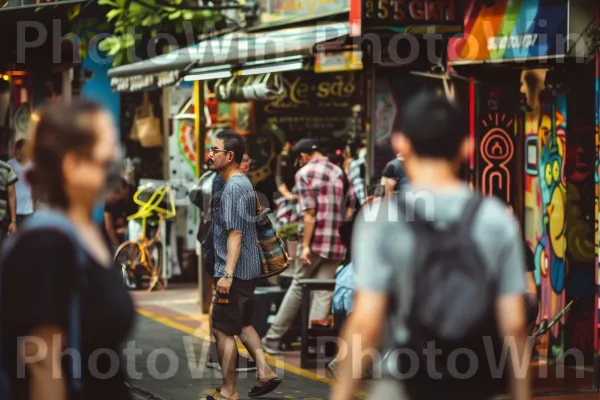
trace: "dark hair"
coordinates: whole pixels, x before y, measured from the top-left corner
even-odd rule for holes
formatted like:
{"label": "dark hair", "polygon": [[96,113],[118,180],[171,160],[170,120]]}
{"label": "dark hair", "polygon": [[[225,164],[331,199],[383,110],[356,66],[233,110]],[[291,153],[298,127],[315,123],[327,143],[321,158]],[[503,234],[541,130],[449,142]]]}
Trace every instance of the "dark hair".
{"label": "dark hair", "polygon": [[452,160],[456,158],[467,132],[466,124],[461,111],[457,105],[442,97],[428,91],[424,91],[413,98],[408,100],[400,118],[398,129],[410,142],[416,154],[425,157]]}
{"label": "dark hair", "polygon": [[105,111],[100,105],[92,102],[76,102],[70,105],[61,102],[47,104],[39,110],[34,118],[35,125],[30,145],[33,167],[27,174],[27,178],[40,198],[53,206],[67,208],[69,204],[64,188],[64,179],[62,171],[62,162],[65,156],[70,153],[75,153],[79,156],[90,158],[97,139],[96,134],[91,118],[96,114]]}
{"label": "dark hair", "polygon": [[223,140],[224,144],[224,150],[231,151],[234,155],[234,160],[238,165],[242,162],[246,149],[246,147],[242,136],[235,132],[230,130],[222,130],[216,134],[216,139]]}
{"label": "dark hair", "polygon": [[108,176],[108,188],[114,193],[119,193],[124,191],[129,188],[129,181],[121,176],[118,175]]}
{"label": "dark hair", "polygon": [[26,139],[19,139],[15,144],[15,149],[20,152],[27,143]]}

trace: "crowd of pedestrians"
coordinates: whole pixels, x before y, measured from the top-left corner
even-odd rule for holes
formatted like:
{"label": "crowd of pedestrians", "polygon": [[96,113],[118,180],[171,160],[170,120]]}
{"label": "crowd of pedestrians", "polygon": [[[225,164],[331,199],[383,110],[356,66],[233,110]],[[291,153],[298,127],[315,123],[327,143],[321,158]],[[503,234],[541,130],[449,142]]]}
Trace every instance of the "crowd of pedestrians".
{"label": "crowd of pedestrians", "polygon": [[[265,336],[261,338],[252,324],[255,292],[265,262],[259,246],[257,215],[263,207],[248,174],[250,162],[243,137],[230,130],[219,131],[209,152],[208,174],[202,177],[198,191],[192,193],[192,200],[201,210],[203,223],[198,231],[203,266],[213,279],[214,295],[209,316],[216,354],[208,361],[222,371],[223,385],[207,396],[206,400],[239,399],[236,372],[256,369],[257,379],[248,396],[265,396],[284,383],[267,362],[267,354],[280,354],[285,334],[293,324],[303,299],[299,281],[308,278],[337,280],[335,292],[316,292],[311,300],[310,321],[326,320],[334,310],[336,330],[340,330],[339,354],[329,366],[337,379],[330,396],[335,400],[352,400],[366,372],[380,370],[383,378],[375,380],[370,398],[397,399],[425,399],[442,398],[481,399],[511,391],[514,399],[530,399],[529,377],[510,367],[530,351],[527,340],[537,315],[537,290],[531,276],[532,254],[521,238],[519,225],[500,200],[478,196],[459,176],[460,162],[470,155],[472,146],[460,111],[451,100],[424,92],[407,103],[391,141],[397,156],[383,169],[379,192],[365,185],[366,142],[356,143],[353,161],[337,165],[318,141],[307,138],[287,144],[278,169],[279,207],[295,209],[300,247],[292,281]],[[54,104],[40,110],[29,140],[15,143],[15,158],[0,164],[0,221],[7,236],[0,255],[0,399],[9,391],[14,399],[43,399],[45,393],[55,393],[52,398],[129,399],[125,374],[119,370],[108,379],[100,379],[86,364],[62,358],[63,349],[77,349],[85,360],[101,347],[118,353],[134,324],[134,308],[120,272],[112,263],[112,251],[123,239],[126,217],[136,212],[131,198],[136,188],[110,174],[117,159],[117,136],[113,120],[103,108],[92,103]],[[460,379],[447,363],[449,354],[466,347],[479,359],[479,367],[470,379]],[[483,345],[483,338],[490,338],[495,358],[507,337],[512,346],[507,370],[498,378],[486,367],[490,349]],[[102,371],[112,370],[111,359],[99,357],[95,367]],[[252,359],[241,361],[235,337],[242,342]],[[440,356],[432,360],[427,355],[430,342],[439,347]],[[18,358],[27,362],[24,376],[18,368]],[[39,202],[48,205],[45,211],[35,211]],[[379,358],[362,357],[365,353],[386,355]],[[456,368],[462,371],[470,366],[461,361]],[[54,373],[57,368],[65,371],[58,380]],[[99,208],[103,222],[93,219]],[[40,355],[39,343],[50,350]],[[411,371],[410,379],[397,378]],[[53,345],[58,336],[61,346]]]}

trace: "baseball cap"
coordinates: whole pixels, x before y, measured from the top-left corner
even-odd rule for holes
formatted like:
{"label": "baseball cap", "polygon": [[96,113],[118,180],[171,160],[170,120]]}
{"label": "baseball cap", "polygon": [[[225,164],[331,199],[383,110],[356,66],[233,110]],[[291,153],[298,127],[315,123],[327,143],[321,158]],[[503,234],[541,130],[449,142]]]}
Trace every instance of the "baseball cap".
{"label": "baseball cap", "polygon": [[314,152],[318,149],[318,147],[317,142],[312,139],[303,139],[298,142],[294,148],[294,153],[297,155],[304,153],[310,154]]}

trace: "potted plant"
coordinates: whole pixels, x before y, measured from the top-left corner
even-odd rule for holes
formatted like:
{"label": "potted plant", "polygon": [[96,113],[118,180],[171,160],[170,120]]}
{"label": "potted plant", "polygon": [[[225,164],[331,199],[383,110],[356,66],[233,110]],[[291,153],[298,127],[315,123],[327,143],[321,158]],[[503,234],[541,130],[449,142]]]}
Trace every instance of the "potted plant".
{"label": "potted plant", "polygon": [[282,226],[278,229],[278,232],[283,241],[286,243],[286,249],[291,261],[295,258],[298,244],[298,223],[290,223]]}

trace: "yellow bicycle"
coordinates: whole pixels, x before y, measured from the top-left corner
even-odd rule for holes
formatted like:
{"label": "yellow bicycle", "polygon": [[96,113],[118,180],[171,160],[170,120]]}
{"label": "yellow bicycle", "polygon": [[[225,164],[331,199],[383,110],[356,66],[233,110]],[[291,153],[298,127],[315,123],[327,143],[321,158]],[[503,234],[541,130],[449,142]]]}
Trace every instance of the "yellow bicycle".
{"label": "yellow bicycle", "polygon": [[[156,186],[152,184],[148,184],[139,188],[134,195],[133,201],[139,206],[138,212],[129,216],[127,220],[141,220],[141,230],[140,237],[136,240],[128,240],[121,244],[115,253],[114,259],[115,263],[122,266],[125,284],[131,288],[142,289],[145,275],[149,278],[148,292],[152,291],[157,285],[164,290],[166,286],[162,279],[163,249],[163,244],[160,240],[161,230],[164,221],[174,218],[176,213],[173,191],[167,186]],[[148,231],[153,231],[152,235],[148,235]],[[144,201],[142,197],[148,198]]]}

